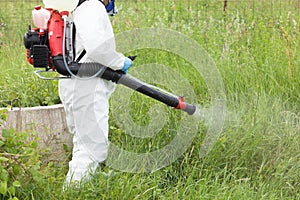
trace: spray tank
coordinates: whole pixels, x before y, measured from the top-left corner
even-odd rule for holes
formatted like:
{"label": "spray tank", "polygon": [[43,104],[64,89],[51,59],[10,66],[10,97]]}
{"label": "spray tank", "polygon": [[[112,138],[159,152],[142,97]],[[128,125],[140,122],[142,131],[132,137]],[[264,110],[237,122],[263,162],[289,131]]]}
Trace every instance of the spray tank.
{"label": "spray tank", "polygon": [[[196,106],[185,102],[183,97],[178,96],[163,92],[156,87],[147,84],[133,77],[128,76],[126,73],[120,70],[115,70],[97,63],[79,63],[74,61],[73,32],[73,21],[67,21],[68,11],[62,11],[60,12],[51,8],[45,8],[50,14],[49,20],[44,16],[46,12],[43,12],[40,17],[47,21],[47,30],[44,30],[45,27],[40,27],[32,28],[29,24],[28,30],[25,34],[24,43],[26,50],[26,55],[28,62],[36,68],[44,68],[44,70],[38,70],[34,73],[43,79],[48,80],[73,77],[80,78],[87,78],[97,77],[112,81],[117,84],[121,84],[159,101],[171,107],[185,111],[190,115],[193,115],[196,111]],[[45,73],[46,72],[57,72],[64,77],[54,78],[48,78],[40,74]],[[134,60],[136,56],[129,56],[130,59]],[[39,11],[42,8],[38,8]]]}

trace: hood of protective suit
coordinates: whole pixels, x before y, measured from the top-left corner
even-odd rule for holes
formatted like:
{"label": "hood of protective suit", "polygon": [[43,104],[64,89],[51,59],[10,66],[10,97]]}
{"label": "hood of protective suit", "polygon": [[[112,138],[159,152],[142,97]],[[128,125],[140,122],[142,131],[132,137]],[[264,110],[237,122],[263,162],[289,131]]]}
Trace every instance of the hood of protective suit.
{"label": "hood of protective suit", "polygon": [[43,0],[43,2],[46,8],[51,8],[61,11],[73,11],[77,6],[79,2],[79,0]]}

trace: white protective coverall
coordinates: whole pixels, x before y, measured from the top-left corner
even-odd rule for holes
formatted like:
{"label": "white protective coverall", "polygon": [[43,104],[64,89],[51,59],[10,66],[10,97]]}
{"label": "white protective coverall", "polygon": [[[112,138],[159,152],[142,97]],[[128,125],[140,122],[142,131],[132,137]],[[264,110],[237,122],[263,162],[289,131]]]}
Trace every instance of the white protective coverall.
{"label": "white protective coverall", "polygon": [[[73,135],[73,145],[72,159],[69,163],[69,170],[66,179],[67,184],[74,181],[81,181],[90,177],[95,171],[99,163],[105,161],[107,156],[108,142],[108,125],[109,103],[109,98],[115,87],[115,83],[99,78],[94,78],[81,80],[74,77],[70,79],[64,79],[59,81],[59,94],[66,112],[66,118],[69,130]],[[86,53],[80,62],[97,62],[116,70],[122,69],[125,59],[124,55],[117,52],[112,28],[109,17],[103,4],[97,0],[88,0],[75,9],[69,17],[73,19],[76,29],[76,33],[75,44],[77,57],[85,49]]]}

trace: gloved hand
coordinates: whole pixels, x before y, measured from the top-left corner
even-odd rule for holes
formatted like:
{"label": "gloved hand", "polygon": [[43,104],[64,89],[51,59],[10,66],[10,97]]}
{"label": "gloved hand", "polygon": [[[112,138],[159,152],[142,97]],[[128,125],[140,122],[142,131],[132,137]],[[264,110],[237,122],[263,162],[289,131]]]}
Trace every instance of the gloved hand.
{"label": "gloved hand", "polygon": [[129,68],[132,66],[133,62],[130,58],[126,57],[125,58],[124,65],[122,69],[123,72],[127,73]]}

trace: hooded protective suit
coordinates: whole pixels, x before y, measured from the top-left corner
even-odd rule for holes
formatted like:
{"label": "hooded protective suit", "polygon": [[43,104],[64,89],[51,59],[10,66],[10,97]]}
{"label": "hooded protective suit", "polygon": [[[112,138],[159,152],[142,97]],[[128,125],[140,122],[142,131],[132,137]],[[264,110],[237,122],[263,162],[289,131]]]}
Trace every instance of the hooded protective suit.
{"label": "hooded protective suit", "polygon": [[[68,127],[70,132],[74,134],[73,139],[73,150],[72,159],[69,164],[69,169],[66,180],[67,184],[74,181],[81,181],[89,178],[91,173],[94,173],[99,163],[105,161],[107,156],[108,140],[108,126],[109,98],[115,87],[113,82],[98,78],[80,79],[72,78],[59,81],[59,94],[65,109]],[[104,5],[97,0],[88,0],[83,3],[71,13],[70,18],[72,18],[76,28],[75,46],[77,58],[85,48],[86,53],[80,62],[97,62],[116,70],[122,68],[126,59],[123,54],[117,52],[112,27]]]}

